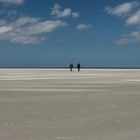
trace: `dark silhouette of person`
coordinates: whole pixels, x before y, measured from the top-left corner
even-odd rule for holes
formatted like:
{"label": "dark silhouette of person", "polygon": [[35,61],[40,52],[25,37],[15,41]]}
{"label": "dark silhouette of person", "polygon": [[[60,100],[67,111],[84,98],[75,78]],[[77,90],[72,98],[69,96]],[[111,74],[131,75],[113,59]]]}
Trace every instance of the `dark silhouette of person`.
{"label": "dark silhouette of person", "polygon": [[73,68],[73,64],[71,62],[70,66],[70,70],[72,73]]}
{"label": "dark silhouette of person", "polygon": [[79,64],[81,63],[77,64],[77,68],[79,72],[80,71],[81,65]]}

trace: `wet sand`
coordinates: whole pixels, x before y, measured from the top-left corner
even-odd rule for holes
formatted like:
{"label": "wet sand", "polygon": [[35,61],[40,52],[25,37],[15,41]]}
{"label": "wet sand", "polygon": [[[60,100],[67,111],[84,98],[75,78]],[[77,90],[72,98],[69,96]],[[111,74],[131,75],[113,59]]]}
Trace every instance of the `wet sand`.
{"label": "wet sand", "polygon": [[140,138],[140,70],[123,70],[116,69],[97,70],[99,69],[91,70],[82,70],[80,73],[75,70],[71,72],[65,69],[60,70],[54,69],[5,69],[1,69],[0,72],[0,140],[139,140]]}

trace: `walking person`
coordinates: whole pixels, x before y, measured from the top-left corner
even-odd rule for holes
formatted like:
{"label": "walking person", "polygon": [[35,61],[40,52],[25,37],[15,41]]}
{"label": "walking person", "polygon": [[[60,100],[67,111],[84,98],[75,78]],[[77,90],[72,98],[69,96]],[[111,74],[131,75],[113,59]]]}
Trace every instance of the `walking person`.
{"label": "walking person", "polygon": [[79,72],[80,71],[81,65],[79,64],[81,63],[77,64],[77,68]]}
{"label": "walking person", "polygon": [[71,63],[69,67],[70,67],[70,68],[71,73],[73,69],[73,64]]}

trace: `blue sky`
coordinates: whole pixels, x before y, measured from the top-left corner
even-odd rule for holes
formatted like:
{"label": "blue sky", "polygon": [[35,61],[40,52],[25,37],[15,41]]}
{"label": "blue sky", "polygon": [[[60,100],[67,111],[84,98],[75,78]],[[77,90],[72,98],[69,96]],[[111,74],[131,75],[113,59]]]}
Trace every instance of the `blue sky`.
{"label": "blue sky", "polygon": [[69,63],[75,63],[73,64],[81,63],[82,66],[97,67],[140,67],[140,1],[136,0],[132,1],[122,0],[0,0],[0,67],[42,67],[46,66],[51,67],[64,67],[69,65]]}

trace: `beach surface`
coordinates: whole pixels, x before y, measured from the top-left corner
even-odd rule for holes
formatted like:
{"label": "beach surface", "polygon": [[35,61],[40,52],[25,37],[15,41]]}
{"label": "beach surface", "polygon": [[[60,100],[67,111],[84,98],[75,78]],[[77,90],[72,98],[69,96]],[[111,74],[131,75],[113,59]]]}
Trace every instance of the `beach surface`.
{"label": "beach surface", "polygon": [[0,69],[0,140],[140,140],[140,69],[84,69],[79,72],[75,69],[72,73],[67,69]]}

